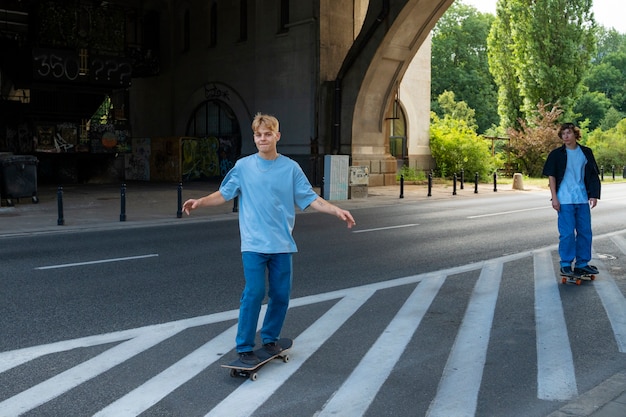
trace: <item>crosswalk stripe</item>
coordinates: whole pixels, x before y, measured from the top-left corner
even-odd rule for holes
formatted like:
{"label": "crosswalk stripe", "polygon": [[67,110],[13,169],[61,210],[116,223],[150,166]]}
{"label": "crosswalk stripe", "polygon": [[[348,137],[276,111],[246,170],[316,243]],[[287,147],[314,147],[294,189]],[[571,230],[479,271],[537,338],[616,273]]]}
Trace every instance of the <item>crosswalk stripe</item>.
{"label": "crosswalk stripe", "polygon": [[[289,366],[271,365],[271,378],[263,379],[262,383],[245,381],[205,416],[247,416],[253,414],[333,336],[377,291],[407,285],[414,285],[413,291],[360,362],[325,404],[320,404],[316,417],[339,415],[353,417],[365,415],[392,372],[400,363],[402,355],[444,282],[451,277],[480,269],[480,275],[468,300],[467,308],[446,363],[435,395],[427,412],[427,417],[471,417],[475,415],[504,267],[505,263],[533,256],[535,326],[537,359],[537,398],[544,400],[568,400],[577,396],[576,372],[561,296],[561,291],[553,260],[554,246],[441,270],[389,280],[383,280],[360,286],[292,299],[291,308],[326,302],[334,302],[333,306],[297,337]],[[114,347],[0,402],[0,416],[16,416],[35,409],[189,328],[236,319],[238,311],[232,310],[200,317],[42,345],[0,353],[0,374],[41,357],[80,348],[115,343]],[[236,326],[232,326],[153,377],[96,413],[96,417],[135,417],[145,412],[223,357],[220,353],[233,349]],[[593,257],[601,271],[593,286],[608,317],[619,352],[626,353],[626,300],[618,284],[602,261]],[[626,240],[622,235],[610,234],[603,236],[611,241],[626,254]]]}
{"label": "crosswalk stripe", "polygon": [[237,325],[228,329],[145,383],[98,412],[92,417],[131,417],[139,415],[154,405],[170,393],[197,375],[220,358],[215,352],[224,352],[231,349],[236,335]]}
{"label": "crosswalk stripe", "polygon": [[178,333],[181,329],[176,328],[172,330],[164,329],[159,332],[146,333],[112,348],[85,362],[63,372],[16,395],[0,403],[0,416],[16,416],[33,409],[63,394],[71,389],[124,362],[134,356]]}
{"label": "crosswalk stripe", "polygon": [[487,262],[483,268],[470,298],[469,304],[444,370],[436,395],[427,413],[428,417],[474,416],[485,363],[495,309],[502,276],[502,262]]}
{"label": "crosswalk stripe", "polygon": [[[352,292],[342,299],[294,340],[294,351],[289,366],[274,367],[272,380],[264,380],[262,384],[247,380],[207,414],[206,417],[220,417],[224,416],[235,417],[248,417],[259,407],[294,373],[302,366],[306,359],[318,350],[320,346],[338,330],[376,291],[369,289],[361,289],[360,291]],[[298,346],[303,347],[298,350]]]}
{"label": "crosswalk stripe", "polygon": [[534,254],[535,305],[537,360],[538,371],[537,375],[538,387],[538,398],[548,400],[567,400],[577,396],[577,390],[573,359],[563,310],[550,252],[546,251],[541,251]]}
{"label": "crosswalk stripe", "polygon": [[[349,417],[363,415],[397,363],[435,297],[445,281],[446,276],[440,275],[423,281],[418,285],[393,319],[348,378],[316,417],[323,417],[337,415]],[[376,372],[372,372],[371,364],[376,363]]]}
{"label": "crosswalk stripe", "polygon": [[598,266],[601,271],[598,278],[594,282],[594,286],[598,294],[609,319],[618,348],[619,352],[626,353],[626,299],[619,289],[615,281],[609,272],[603,265],[601,261],[598,261]]}

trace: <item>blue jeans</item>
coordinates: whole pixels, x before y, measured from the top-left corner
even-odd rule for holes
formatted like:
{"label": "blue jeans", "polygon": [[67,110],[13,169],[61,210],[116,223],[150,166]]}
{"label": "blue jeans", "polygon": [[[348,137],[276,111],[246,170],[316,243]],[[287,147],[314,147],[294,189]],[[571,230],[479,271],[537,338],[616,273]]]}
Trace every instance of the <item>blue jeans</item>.
{"label": "blue jeans", "polygon": [[236,352],[244,352],[254,350],[256,329],[260,313],[261,306],[266,294],[266,276],[269,285],[268,304],[261,331],[261,339],[263,344],[278,341],[289,304],[292,280],[292,253],[266,254],[251,252],[243,252],[242,257],[245,282],[245,286],[240,303],[238,330],[236,341]]}
{"label": "blue jeans", "polygon": [[558,216],[559,246],[560,266],[570,266],[575,259],[575,267],[585,267],[591,259],[592,241],[591,217],[589,204],[561,204]]}

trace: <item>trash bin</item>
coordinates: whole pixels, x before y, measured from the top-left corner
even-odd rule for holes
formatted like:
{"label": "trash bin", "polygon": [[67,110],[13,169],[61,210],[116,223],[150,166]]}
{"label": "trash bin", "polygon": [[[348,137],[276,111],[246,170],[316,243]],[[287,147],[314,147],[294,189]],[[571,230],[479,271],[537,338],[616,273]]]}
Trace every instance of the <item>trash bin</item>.
{"label": "trash bin", "polygon": [[8,206],[14,206],[14,199],[26,197],[30,197],[33,203],[38,203],[37,190],[37,167],[38,161],[36,157],[23,155],[12,155],[0,158],[1,175],[0,194],[0,198],[5,199]]}

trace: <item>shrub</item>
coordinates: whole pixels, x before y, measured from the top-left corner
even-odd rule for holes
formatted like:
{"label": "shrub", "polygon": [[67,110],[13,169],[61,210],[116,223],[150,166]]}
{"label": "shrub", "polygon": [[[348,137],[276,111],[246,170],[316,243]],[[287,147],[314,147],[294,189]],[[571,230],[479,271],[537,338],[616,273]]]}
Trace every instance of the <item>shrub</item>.
{"label": "shrub", "polygon": [[431,112],[430,139],[430,149],[436,164],[436,171],[442,177],[450,177],[455,173],[459,174],[463,170],[467,173],[478,173],[480,178],[487,178],[503,163],[498,156],[492,157],[489,143],[477,134],[474,129],[469,127],[465,121],[451,118],[447,116],[441,119],[435,114]]}

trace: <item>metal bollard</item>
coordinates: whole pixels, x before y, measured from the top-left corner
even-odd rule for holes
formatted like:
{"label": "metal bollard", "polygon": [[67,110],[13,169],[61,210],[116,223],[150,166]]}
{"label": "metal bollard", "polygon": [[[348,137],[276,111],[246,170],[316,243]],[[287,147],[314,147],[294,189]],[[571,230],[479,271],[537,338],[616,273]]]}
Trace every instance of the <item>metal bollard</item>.
{"label": "metal bollard", "polygon": [[181,218],[182,216],[182,193],[183,185],[181,181],[178,186],[177,193],[177,204],[178,202],[177,211],[177,218]]}
{"label": "metal bollard", "polygon": [[497,172],[494,172],[493,177],[493,183],[494,187],[493,191],[496,192],[497,192]]}
{"label": "metal bollard", "polygon": [[612,180],[615,181],[615,165],[612,165],[611,170],[612,168]]}
{"label": "metal bollard", "polygon": [[126,184],[122,184],[120,192],[120,194],[121,200],[120,198],[121,205],[120,218],[120,222],[126,221]]}
{"label": "metal bollard", "polygon": [[601,181],[604,181],[604,168],[602,165],[600,168],[601,177]]}
{"label": "metal bollard", "polygon": [[474,182],[474,193],[477,194],[478,192],[478,184],[479,176],[478,172],[475,173]]}
{"label": "metal bollard", "polygon": [[458,174],[454,173],[453,178],[453,190],[452,195],[457,195],[457,175]]}
{"label": "metal bollard", "polygon": [[63,203],[63,187],[58,185],[57,194],[58,216],[57,225],[64,225]]}
{"label": "metal bollard", "polygon": [[233,200],[233,206],[232,211],[233,213],[238,212],[238,197],[235,197]]}
{"label": "metal bollard", "polygon": [[400,179],[400,194],[399,198],[402,199],[404,198],[404,178],[403,174],[401,174]]}
{"label": "metal bollard", "polygon": [[430,172],[428,176],[428,192],[427,196],[430,197],[432,196],[432,172]]}
{"label": "metal bollard", "polygon": [[460,182],[460,189],[463,190],[464,188],[464,169],[461,169]]}

